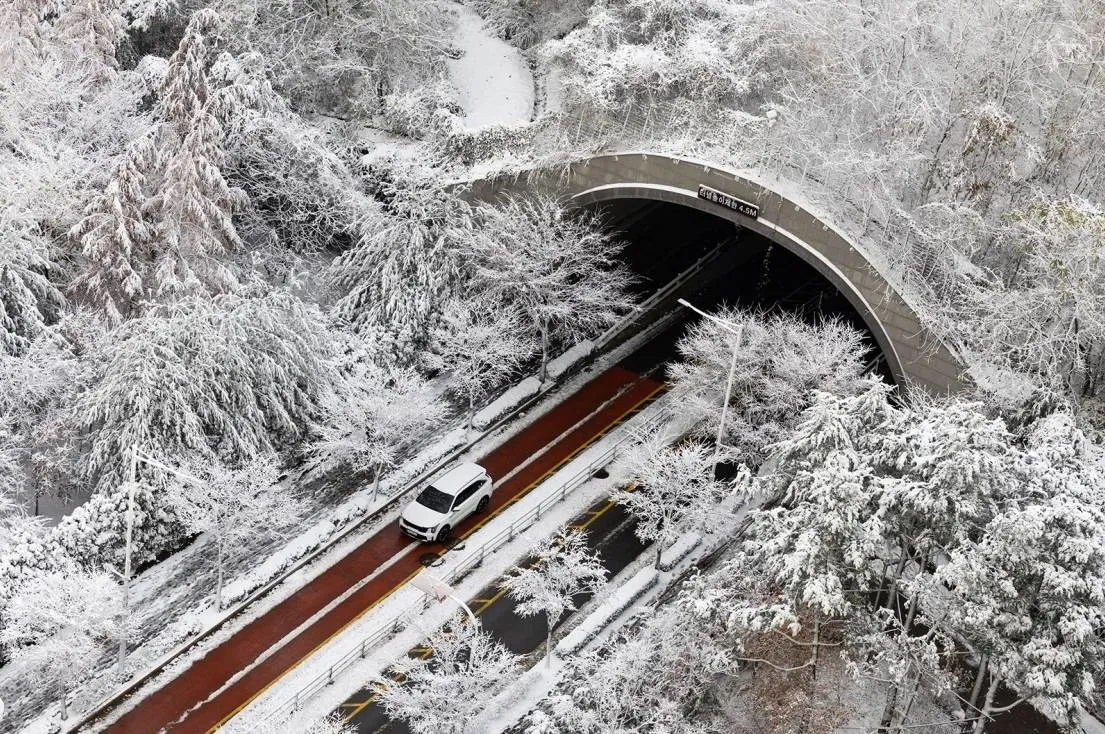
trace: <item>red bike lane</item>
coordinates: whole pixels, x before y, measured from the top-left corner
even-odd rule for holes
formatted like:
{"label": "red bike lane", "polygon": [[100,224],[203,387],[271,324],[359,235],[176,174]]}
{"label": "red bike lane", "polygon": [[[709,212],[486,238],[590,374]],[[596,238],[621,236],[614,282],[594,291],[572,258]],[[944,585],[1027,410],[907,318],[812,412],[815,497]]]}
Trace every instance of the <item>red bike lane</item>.
{"label": "red bike lane", "polygon": [[[274,682],[280,676],[417,573],[419,550],[440,550],[440,546],[417,544],[401,535],[394,521],[293,594],[198,660],[103,730],[111,734],[152,734],[162,729],[178,734],[201,734],[214,728]],[[468,519],[457,528],[456,537],[464,537],[524,494],[550,472],[616,424],[620,419],[659,391],[663,385],[616,366],[603,373],[479,461],[493,477],[501,477],[542,449],[546,451],[497,488],[486,514]],[[389,567],[325,613],[258,664],[254,664],[278,642],[370,574],[390,562]],[[228,686],[227,682],[250,665],[255,666]]]}

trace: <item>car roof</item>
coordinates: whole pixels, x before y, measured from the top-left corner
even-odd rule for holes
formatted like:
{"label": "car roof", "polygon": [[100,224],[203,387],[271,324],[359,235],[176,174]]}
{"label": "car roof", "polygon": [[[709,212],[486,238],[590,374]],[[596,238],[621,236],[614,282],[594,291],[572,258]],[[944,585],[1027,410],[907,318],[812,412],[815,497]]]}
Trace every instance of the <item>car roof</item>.
{"label": "car roof", "polygon": [[455,494],[472,482],[487,474],[483,466],[470,462],[464,462],[454,466],[431,482],[432,486],[447,494]]}

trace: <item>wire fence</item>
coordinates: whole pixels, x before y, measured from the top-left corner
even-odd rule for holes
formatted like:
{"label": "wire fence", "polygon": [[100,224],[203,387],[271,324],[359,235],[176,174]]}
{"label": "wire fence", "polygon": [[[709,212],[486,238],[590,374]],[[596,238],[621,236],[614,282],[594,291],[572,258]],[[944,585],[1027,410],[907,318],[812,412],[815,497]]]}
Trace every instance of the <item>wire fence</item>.
{"label": "wire fence", "polygon": [[[473,550],[441,578],[445,583],[453,584],[481,565],[486,557],[514,539],[540,520],[542,516],[581,486],[599,470],[613,461],[619,449],[634,438],[634,433],[626,433],[602,453],[576,472],[555,491],[523,515],[511,521],[508,526]],[[419,608],[424,611],[433,603],[431,595],[423,593],[421,601],[388,619],[350,648],[321,674],[310,681],[271,712],[269,719],[278,721],[295,713],[305,702],[334,682],[335,678],[359,660],[364,659],[370,650],[391,636],[405,629],[411,618],[411,610]],[[671,415],[666,407],[662,407],[640,424],[639,430],[647,432],[656,428]]]}

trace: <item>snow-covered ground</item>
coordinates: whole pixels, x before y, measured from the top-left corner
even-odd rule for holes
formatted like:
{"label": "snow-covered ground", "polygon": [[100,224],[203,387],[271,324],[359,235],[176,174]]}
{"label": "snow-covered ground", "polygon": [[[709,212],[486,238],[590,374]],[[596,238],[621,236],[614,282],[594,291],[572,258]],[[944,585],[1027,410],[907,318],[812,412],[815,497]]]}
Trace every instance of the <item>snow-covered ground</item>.
{"label": "snow-covered ground", "polygon": [[465,112],[465,123],[468,129],[477,129],[494,124],[508,125],[526,123],[531,119],[534,103],[534,83],[530,67],[518,49],[490,33],[477,13],[468,6],[456,4],[457,22],[457,35],[454,40],[455,44],[463,53],[462,57],[448,61],[451,80],[458,91],[458,100]]}

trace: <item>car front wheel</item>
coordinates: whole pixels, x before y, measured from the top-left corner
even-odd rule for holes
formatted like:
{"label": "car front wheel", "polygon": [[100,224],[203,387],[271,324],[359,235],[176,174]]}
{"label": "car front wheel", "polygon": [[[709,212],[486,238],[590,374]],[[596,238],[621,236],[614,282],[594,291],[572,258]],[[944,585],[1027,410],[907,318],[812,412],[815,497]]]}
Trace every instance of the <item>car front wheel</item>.
{"label": "car front wheel", "polygon": [[476,508],[476,513],[481,513],[486,510],[489,504],[490,496],[485,496],[481,498]]}
{"label": "car front wheel", "polygon": [[448,525],[443,525],[439,530],[437,534],[436,540],[439,542],[443,542],[448,539],[452,528]]}

